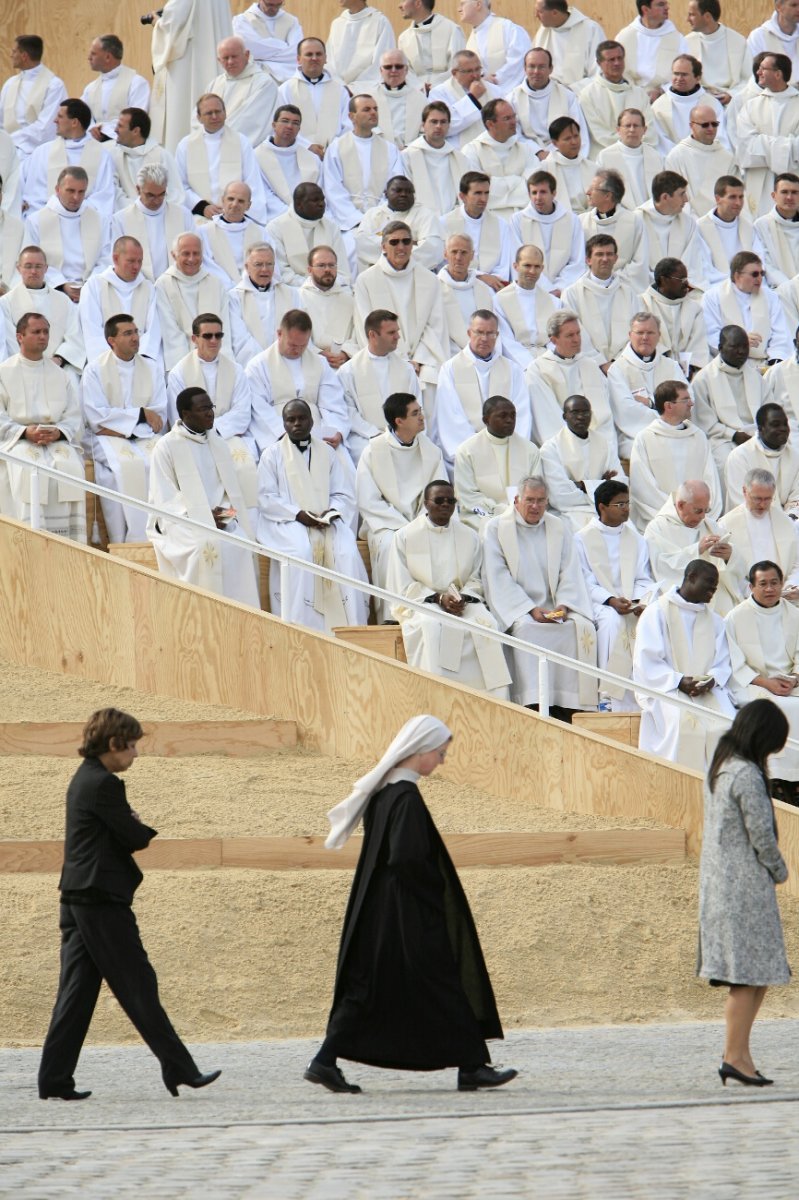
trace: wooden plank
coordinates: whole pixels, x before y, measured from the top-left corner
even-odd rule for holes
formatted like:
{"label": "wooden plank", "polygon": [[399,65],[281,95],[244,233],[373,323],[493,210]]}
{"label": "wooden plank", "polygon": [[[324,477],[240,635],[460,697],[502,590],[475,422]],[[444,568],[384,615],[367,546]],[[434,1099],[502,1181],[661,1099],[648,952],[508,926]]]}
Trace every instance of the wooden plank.
{"label": "wooden plank", "polygon": [[63,840],[43,841],[0,841],[0,873],[59,872],[63,862]]}
{"label": "wooden plank", "polygon": [[222,842],[220,838],[200,839],[163,839],[159,837],[155,839],[147,849],[137,854],[136,859],[143,870],[190,870],[208,868],[218,868],[222,866]]}
{"label": "wooden plank", "polygon": [[402,636],[397,626],[377,625],[334,627],[332,631],[335,637],[371,651],[402,662],[407,662]]}
{"label": "wooden plank", "polygon": [[[146,756],[177,757],[213,754],[235,757],[256,757],[275,749],[295,747],[297,743],[297,729],[294,721],[270,719],[241,721],[143,722],[144,736],[139,746],[139,753]],[[56,722],[50,723],[20,722],[16,723],[0,723],[0,755],[17,755],[74,756],[81,739],[84,722]]]}
{"label": "wooden plank", "polygon": [[587,712],[574,712],[572,719],[572,723],[580,728],[585,729],[626,745],[637,747],[638,743],[641,713]]}
{"label": "wooden plank", "polygon": [[[117,543],[107,542],[107,550],[110,555],[139,567],[143,567],[158,573],[158,564],[154,548],[150,542],[131,543]],[[267,556],[259,555],[258,560],[259,584],[259,598],[262,611],[271,612],[271,607],[269,585],[271,560]]]}

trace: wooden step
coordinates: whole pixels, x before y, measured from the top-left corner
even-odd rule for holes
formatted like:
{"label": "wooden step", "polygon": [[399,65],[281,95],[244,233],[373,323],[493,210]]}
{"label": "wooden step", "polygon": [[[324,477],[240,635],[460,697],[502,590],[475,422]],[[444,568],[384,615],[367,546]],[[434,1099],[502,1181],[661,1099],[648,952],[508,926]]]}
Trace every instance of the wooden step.
{"label": "wooden step", "polygon": [[606,737],[612,740],[638,748],[641,712],[575,712],[572,717],[572,725]]}
{"label": "wooden step", "polygon": [[402,636],[398,625],[358,625],[339,627],[334,627],[332,631],[335,637],[389,658],[407,662]]}
{"label": "wooden step", "polygon": [[[256,757],[277,749],[297,746],[297,727],[294,721],[268,718],[260,720],[178,722],[174,721],[143,721],[144,736],[139,744],[139,754],[164,757],[182,757],[211,754],[238,757]],[[18,723],[0,723],[0,755],[27,755],[74,756],[81,741],[84,722],[22,722]]]}
{"label": "wooden step", "polygon": [[[155,551],[149,540],[144,542],[128,542],[122,543],[108,542],[107,547],[109,555],[150,569],[157,572],[158,566]],[[258,555],[259,583],[259,598],[262,611],[271,612],[269,590],[269,582],[270,560],[267,556]]]}

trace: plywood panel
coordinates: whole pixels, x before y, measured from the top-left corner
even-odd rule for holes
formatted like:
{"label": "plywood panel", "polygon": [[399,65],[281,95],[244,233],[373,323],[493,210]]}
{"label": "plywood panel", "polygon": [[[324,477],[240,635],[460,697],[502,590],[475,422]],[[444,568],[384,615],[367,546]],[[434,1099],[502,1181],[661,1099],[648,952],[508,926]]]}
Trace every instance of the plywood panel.
{"label": "plywood panel", "polygon": [[[98,34],[114,32],[121,37],[126,48],[125,61],[147,78],[151,77],[150,30],[139,25],[139,16],[150,8],[150,3],[121,3],[109,0],[4,0],[0,14],[0,61],[6,64],[13,37],[21,32],[38,33],[45,38],[47,64],[64,78],[69,94],[79,95],[91,78],[86,59],[89,43]],[[306,34],[326,38],[331,20],[341,11],[336,0],[290,0],[286,7],[299,18]],[[633,18],[634,10],[631,0],[611,0],[603,4],[596,0],[578,5],[586,15],[600,22],[608,37],[612,37]],[[758,0],[752,5],[740,0],[723,0],[723,18],[726,24],[745,33],[768,17],[774,9],[769,0]],[[495,0],[494,11],[515,21],[534,34],[538,24],[533,17],[531,0]],[[375,6],[388,16],[398,33],[404,26],[394,1],[380,0]],[[436,10],[457,21],[457,0],[439,0]],[[672,18],[681,29],[686,30],[685,11],[687,3],[672,6]],[[247,0],[232,0],[231,10],[238,13],[248,7]]]}
{"label": "plywood panel", "polygon": [[[297,729],[293,721],[252,720],[248,721],[163,722],[143,722],[144,736],[139,745],[140,755],[167,757],[181,757],[209,754],[237,757],[255,757],[279,748],[294,747],[297,743]],[[83,722],[57,722],[51,723],[19,722],[0,724],[0,754],[11,755],[29,754],[73,757],[81,740]]]}
{"label": "plywood panel", "polygon": [[590,731],[626,745],[637,747],[639,738],[640,718],[640,713],[584,712],[576,712],[573,717],[573,724],[584,730]]}

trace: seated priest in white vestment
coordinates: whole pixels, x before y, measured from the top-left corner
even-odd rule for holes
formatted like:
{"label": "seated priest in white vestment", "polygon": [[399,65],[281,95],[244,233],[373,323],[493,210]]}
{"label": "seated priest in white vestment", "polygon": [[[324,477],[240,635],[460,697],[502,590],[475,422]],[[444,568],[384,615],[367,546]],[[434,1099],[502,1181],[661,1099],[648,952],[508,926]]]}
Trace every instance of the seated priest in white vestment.
{"label": "seated priest in white vestment", "polygon": [[54,193],[43,208],[26,219],[24,231],[24,244],[40,246],[48,260],[47,282],[62,291],[74,303],[78,302],[81,287],[93,272],[104,269],[109,263],[109,246],[107,224],[96,210],[84,202],[88,178],[82,167],[72,167],[63,169],[57,180]]}
{"label": "seated priest in white vestment", "polygon": [[255,442],[249,432],[252,418],[252,395],[249,383],[242,367],[233,361],[230,352],[221,353],[226,337],[222,321],[213,313],[201,313],[192,321],[192,350],[172,368],[168,376],[167,388],[168,418],[171,427],[177,423],[177,396],[188,387],[200,387],[214,403],[215,430],[227,443],[247,509],[254,509],[257,505],[257,482],[256,478],[257,452]]}
{"label": "seated priest in white vestment", "polygon": [[557,192],[563,202],[567,199],[573,211],[578,214],[588,209],[587,189],[597,170],[597,163],[586,157],[582,150],[582,133],[580,124],[571,117],[559,117],[549,125],[549,151],[540,163],[541,168],[551,173],[556,178]]}
{"label": "seated priest in white vestment", "polygon": [[698,219],[712,211],[715,205],[714,193],[715,181],[722,176],[737,175],[738,169],[734,154],[717,135],[722,122],[720,115],[711,105],[697,102],[691,109],[689,120],[689,132],[668,151],[664,162],[665,169],[679,174],[688,180],[688,201],[692,212]]}
{"label": "seated priest in white vestment", "polygon": [[721,8],[718,0],[689,0],[687,21],[692,30],[684,36],[688,51],[702,62],[704,83],[717,97],[723,105],[728,105],[730,101],[752,78],[752,54],[743,35],[720,22]]}
{"label": "seated priest in white vestment", "polygon": [[214,431],[214,406],[202,388],[190,387],[177,395],[178,423],[156,444],[151,461],[149,502],[167,515],[150,514],[146,532],[155,550],[159,571],[168,578],[180,580],[253,607],[260,608],[254,554],[229,538],[220,538],[170,520],[170,515],[188,518],[206,527],[253,540],[253,509],[249,510],[240,489],[231,453],[224,439]]}
{"label": "seated priest in white vestment", "polygon": [[448,356],[448,340],[441,288],[435,276],[424,267],[415,265],[412,256],[412,232],[405,222],[393,221],[384,227],[381,240],[382,254],[375,265],[360,273],[355,283],[355,332],[361,345],[365,345],[363,323],[368,313],[379,307],[388,307],[399,315],[401,331],[399,352],[407,357],[417,372],[426,402],[432,408],[435,397],[435,388],[441,366]]}
{"label": "seated priest in white vestment", "polygon": [[246,10],[233,16],[232,26],[234,34],[242,39],[255,62],[259,64],[280,83],[291,77],[296,65],[297,46],[303,37],[302,27],[298,19],[283,8],[283,0],[255,0]]}
{"label": "seated priest in white vestment", "polygon": [[687,210],[687,180],[676,172],[664,170],[653,178],[651,198],[639,206],[638,211],[643,219],[648,241],[650,280],[656,263],[664,257],[676,257],[686,265],[692,286],[701,291],[707,287],[708,266],[705,245],[699,234],[696,218]]}
{"label": "seated priest in white vestment", "polygon": [[491,9],[491,0],[468,0],[459,6],[459,15],[464,24],[472,28],[467,43],[467,48],[479,56],[484,66],[485,74],[504,94],[519,83],[523,77],[523,63],[524,55],[531,45],[528,31],[510,20],[495,15]]}
{"label": "seated priest in white vestment", "polygon": [[580,88],[580,106],[590,134],[589,153],[593,159],[606,148],[614,144],[618,136],[618,125],[623,112],[635,109],[641,114],[642,138],[648,125],[647,142],[654,147],[657,141],[648,93],[643,88],[632,82],[625,76],[626,58],[624,47],[618,41],[606,40],[596,47],[596,67]]}
{"label": "seated priest in white vestment", "polygon": [[525,371],[533,359],[544,352],[548,344],[547,323],[562,302],[550,294],[544,274],[544,257],[540,247],[533,245],[522,245],[517,249],[513,264],[516,275],[516,280],[495,294],[493,308],[498,318],[503,353]]}
{"label": "seated priest in white vestment", "polygon": [[[355,497],[352,483],[329,444],[312,434],[314,419],[310,406],[304,400],[289,400],[280,416],[285,433],[262,453],[258,468],[258,541],[269,550],[283,552],[367,583],[367,577],[354,535]],[[282,594],[280,562],[272,560],[270,567],[270,608],[285,620],[327,633],[339,626],[366,624],[369,594],[293,567],[288,567],[289,593]]]}
{"label": "seated priest in white vestment", "polygon": [[570,395],[582,395],[590,400],[592,412],[591,428],[598,433],[611,445],[616,445],[616,434],[611,409],[608,382],[594,359],[583,351],[580,322],[576,314],[568,309],[559,309],[548,319],[546,329],[551,345],[530,363],[526,373],[532,411],[532,436],[539,446],[548,438],[555,436],[561,431],[563,406]]}
{"label": "seated priest in white vestment", "polygon": [[252,417],[250,432],[255,441],[259,455],[283,435],[282,411],[289,400],[302,399],[309,405],[313,416],[315,434],[336,450],[343,469],[352,475],[353,468],[344,444],[349,431],[346,405],[342,388],[334,371],[312,344],[312,321],[306,311],[294,309],[284,314],[279,327],[276,340],[247,364],[246,371],[252,393]]}
{"label": "seated priest in white vestment", "polygon": [[[85,544],[86,538],[86,513],[85,492],[75,484],[74,479],[85,479],[81,443],[82,421],[77,388],[69,373],[59,368],[46,354],[49,338],[49,321],[38,313],[27,313],[18,321],[16,329],[18,352],[0,365],[0,449],[22,462],[39,465],[61,472],[62,479],[40,476],[40,503],[39,528]],[[31,523],[31,472],[16,464],[3,462],[0,472],[0,513],[27,524]]]}
{"label": "seated priest in white vestment", "polygon": [[619,256],[617,269],[640,295],[650,283],[649,256],[649,244],[643,218],[638,210],[631,211],[623,206],[626,190],[625,182],[620,173],[610,169],[599,169],[587,189],[586,196],[591,206],[587,211],[580,214],[579,219],[585,240],[599,233],[611,235],[616,242]]}
{"label": "seated priest in white vestment", "polygon": [[186,197],[185,204],[196,217],[209,219],[221,212],[221,196],[225,186],[231,182],[246,182],[250,188],[251,196],[250,214],[254,220],[263,225],[266,219],[265,199],[260,171],[248,138],[227,126],[225,104],[220,97],[212,93],[205,93],[197,99],[195,109],[200,128],[189,134],[179,142],[175,155]]}
{"label": "seated priest in white vestment", "polygon": [[359,94],[352,97],[348,109],[352,129],[332,141],[325,152],[320,183],[323,188],[331,216],[342,231],[350,231],[358,226],[365,212],[380,201],[388,179],[402,172],[400,153],[395,144],[376,131],[378,123],[378,102],[369,94]]}
{"label": "seated priest in white vestment", "polygon": [[[596,666],[596,638],[590,602],[570,531],[560,519],[547,512],[547,488],[543,478],[534,476],[520,481],[514,505],[486,525],[483,549],[483,584],[487,604],[502,630],[523,641],[569,657],[590,666]],[[551,663],[549,670],[550,714],[570,721],[572,711],[597,707],[597,679]],[[512,700],[527,707],[539,707],[538,657],[533,653],[512,649]]]}
{"label": "seated priest in white vestment", "polygon": [[449,79],[433,87],[429,93],[430,103],[445,104],[451,123],[448,129],[448,140],[454,148],[461,149],[471,140],[483,131],[480,115],[483,104],[502,96],[502,90],[487,78],[480,57],[468,48],[453,55]]}
{"label": "seated priest in white vestment", "polygon": [[585,236],[579,220],[568,204],[568,196],[565,205],[556,196],[556,180],[549,171],[537,170],[528,177],[527,186],[530,202],[511,218],[511,229],[517,243],[538,245],[544,254],[545,270],[552,292],[559,297],[563,289],[580,277],[585,268]]}
{"label": "seated priest in white vestment", "polygon": [[16,324],[25,313],[36,312],[44,316],[50,324],[49,344],[45,353],[59,366],[78,373],[84,366],[86,358],[77,309],[64,294],[46,282],[47,260],[43,251],[37,246],[25,246],[16,262],[20,281],[0,298],[0,311],[4,324],[4,343],[0,340],[0,361],[17,353]]}
{"label": "seated priest in white vestment", "polygon": [[299,306],[307,312],[312,320],[314,344],[322,356],[336,372],[359,350],[354,333],[354,300],[351,288],[339,275],[339,262],[335,252],[330,246],[320,245],[309,251],[307,258],[307,273],[304,283],[298,290]]}
{"label": "seated priest in white vestment", "polygon": [[229,129],[246,137],[253,148],[268,138],[273,113],[277,105],[277,84],[269,71],[250,59],[250,53],[241,37],[233,36],[222,40],[217,47],[217,60],[223,71],[208,83],[204,92],[219,96],[225,105],[227,116],[226,123]]}
{"label": "seated priest in white vestment", "polygon": [[738,324],[748,335],[750,357],[761,369],[791,355],[791,335],[779,297],[768,286],[764,286],[764,272],[761,260],[752,251],[741,251],[730,261],[730,276],[728,280],[709,289],[702,298],[710,352],[716,351],[721,327]]}
{"label": "seated priest in white vestment", "polygon": [[475,250],[472,241],[468,234],[451,234],[446,238],[444,254],[445,264],[437,274],[440,282],[449,339],[449,353],[456,354],[468,344],[468,327],[472,314],[477,310],[493,311],[495,293],[479,276],[473,266]]}
{"label": "seated priest in white vestment", "polygon": [[92,70],[100,76],[84,89],[80,99],[90,107],[92,119],[90,130],[93,137],[100,143],[109,141],[114,137],[116,123],[122,110],[130,105],[146,111],[150,102],[150,84],[131,68],[122,64],[124,49],[122,41],[113,33],[94,38],[89,49],[88,62]]}
{"label": "seated priest in white vestment", "polygon": [[347,404],[350,430],[346,445],[356,467],[367,444],[385,430],[386,421],[383,409],[384,397],[398,393],[410,394],[421,403],[421,392],[416,374],[409,362],[397,353],[400,336],[399,322],[396,314],[387,309],[378,309],[368,314],[364,322],[367,345],[356,353],[339,368],[338,379],[343,389]]}
{"label": "seated priest in white vestment", "polygon": [[[726,132],[723,107],[715,97],[703,87],[701,79],[701,62],[689,55],[679,55],[673,61],[671,71],[671,81],[651,106],[660,138],[661,147],[667,156],[669,151],[688,137],[692,127],[691,117],[696,107],[705,110],[719,123],[720,140],[726,145],[728,141]],[[721,161],[722,173],[730,173]],[[727,164],[732,166],[732,157]],[[715,169],[711,165],[710,174]]]}
{"label": "seated priest in white vestment", "polygon": [[497,351],[498,322],[491,310],[479,309],[472,314],[468,327],[468,344],[458,354],[444,362],[439,374],[431,436],[441,448],[448,473],[452,477],[455,454],[460,445],[483,427],[483,404],[490,396],[504,396],[511,400],[516,410],[516,426],[522,437],[529,438],[531,434],[530,398],[521,369]]}
{"label": "seated priest in white vestment", "polygon": [[378,105],[378,127],[381,134],[401,150],[418,136],[421,127],[423,110],[427,102],[427,94],[423,87],[409,72],[408,60],[402,49],[395,48],[384,51],[380,58],[379,79],[358,80],[353,86],[353,93],[371,95]]}
{"label": "seated priest in white vestment", "polygon": [[367,5],[366,0],[343,0],[342,11],[331,23],[327,41],[329,71],[333,78],[348,86],[356,80],[378,77],[378,65],[381,54],[396,45],[394,32],[388,17],[377,9]]}
{"label": "seated priest in white vestment", "polygon": [[[708,436],[720,478],[724,479],[726,463],[731,452],[748,441],[755,434],[755,415],[765,401],[768,389],[761,374],[750,358],[748,338],[744,330],[738,325],[725,325],[719,334],[719,354],[694,377],[692,384],[696,408],[695,420]],[[726,503],[728,508],[741,501],[740,493],[732,504]]]}
{"label": "seated priest in white vestment", "polygon": [[165,173],[164,183],[166,201],[170,204],[183,206],[185,195],[174,156],[167,151],[151,137],[151,121],[148,113],[140,108],[130,107],[122,110],[116,122],[115,140],[106,144],[105,150],[111,158],[115,175],[115,208],[117,212],[136,201],[138,194],[139,174],[146,167],[160,167]]}
{"label": "seated priest in white vestment", "polygon": [[[360,457],[356,474],[357,501],[369,548],[373,583],[381,587],[386,587],[389,552],[395,532],[413,520],[421,511],[424,488],[431,480],[444,477],[444,465],[440,450],[424,433],[425,420],[421,404],[413,393],[391,393],[382,406],[387,430],[369,441]],[[383,601],[375,601],[378,619],[385,620],[390,616]]]}
{"label": "seated priest in white vestment", "polygon": [[330,142],[350,127],[348,112],[349,93],[343,84],[326,70],[326,50],[324,42],[317,38],[302,38],[297,47],[297,70],[281,84],[278,94],[279,106],[292,105],[301,111],[303,136],[309,144],[309,149],[321,158]]}
{"label": "seated priest in white vestment", "polygon": [[731,175],[718,178],[714,185],[714,207],[698,220],[698,231],[705,245],[705,258],[708,285],[712,286],[729,280],[729,268],[732,260],[739,251],[751,251],[762,257],[763,247],[753,225],[751,218],[745,210],[746,196],[743,181]]}
{"label": "seated priest in white vestment", "polygon": [[517,415],[514,403],[504,395],[490,395],[482,405],[482,419],[484,428],[462,442],[456,451],[454,462],[454,484],[461,521],[482,535],[489,519],[502,514],[512,502],[510,495],[519,479],[541,474],[541,459],[538,449],[529,439],[515,432]]}
{"label": "seated priest in white vestment", "polygon": [[296,287],[282,283],[276,271],[275,250],[269,243],[260,243],[251,247],[246,256],[241,279],[228,293],[232,331],[232,349],[237,362],[244,367],[256,356],[274,342],[279,324],[286,312],[299,306],[299,293]]}
{"label": "seated priest in white vestment", "polygon": [[450,108],[442,101],[432,100],[423,110],[421,133],[402,151],[402,172],[413,184],[418,202],[438,216],[444,216],[453,209],[457,201],[461,178],[470,168],[468,160],[449,138],[451,118]]}
{"label": "seated priest in white vestment", "polygon": [[[730,688],[735,703],[740,706],[757,699],[769,699],[783,711],[789,722],[789,736],[795,740],[799,734],[799,608],[782,598],[783,574],[777,562],[765,560],[753,564],[749,572],[750,595],[728,614],[725,620],[733,670]],[[799,755],[796,750],[787,747],[769,760],[770,792],[773,797],[794,804],[799,800]]]}
{"label": "seated priest in white vestment", "polygon": [[672,62],[677,55],[687,51],[684,37],[668,17],[668,3],[646,3],[642,0],[636,0],[638,16],[616,34],[616,39],[625,49],[626,77],[646,90],[651,100],[656,99],[671,76]]}
{"label": "seated priest in white vestment", "polygon": [[[163,373],[158,363],[139,354],[140,340],[137,325],[131,314],[119,313],[104,321],[104,332],[108,350],[87,364],[81,382],[83,413],[89,433],[89,446],[97,483],[134,499],[147,502],[151,456],[167,417],[167,404]],[[110,542],[140,542],[146,540],[147,512],[101,496],[100,501]]]}
{"label": "seated priest in white vestment", "polygon": [[444,216],[442,223],[446,235],[451,236],[457,234],[469,236],[474,246],[474,266],[480,280],[495,291],[507,285],[511,278],[511,265],[513,253],[513,241],[509,225],[505,219],[491,210],[490,204],[492,181],[488,175],[480,171],[466,171],[460,180],[457,206]]}
{"label": "seated priest in white vestment", "polygon": [[722,505],[722,490],[709,442],[704,432],[690,420],[693,403],[687,382],[666,381],[657,386],[654,398],[656,417],[634,438],[630,458],[631,518],[641,533],[682,481],[688,479],[705,479],[711,491],[712,516],[719,518]]}
{"label": "seated priest in white vestment", "polygon": [[623,177],[626,187],[622,203],[625,208],[633,210],[650,198],[652,179],[664,169],[664,158],[657,147],[658,139],[652,116],[646,119],[644,112],[650,110],[639,107],[622,108],[618,117],[615,134],[618,140],[613,141],[595,156],[599,169],[612,170]]}
{"label": "seated priest in white vestment", "polygon": [[399,7],[402,17],[412,23],[398,36],[398,47],[404,52],[415,76],[428,90],[437,84],[445,82],[450,76],[450,62],[454,54],[465,47],[465,38],[460,26],[441,14],[433,11],[435,0],[401,0]]}
{"label": "seated priest in white vestment", "polygon": [[608,380],[614,422],[618,432],[619,454],[629,458],[635,437],[650,425],[656,414],[654,398],[658,386],[665,382],[686,383],[685,376],[678,362],[662,353],[659,346],[661,335],[660,317],[643,308],[632,319],[629,332],[629,342],[608,371]]}
{"label": "seated priest in white vestment", "polygon": [[743,569],[738,581],[738,591],[742,599],[745,595],[748,572],[753,562],[766,558],[778,563],[784,575],[783,596],[795,603],[799,603],[799,543],[796,524],[775,501],[776,497],[776,479],[770,470],[754,468],[745,475],[743,486],[743,502],[723,515],[718,524],[726,531]]}
{"label": "seated priest in white vestment", "polygon": [[103,271],[92,274],[81,289],[78,311],[87,358],[90,362],[107,350],[107,337],[104,332],[105,322],[117,313],[128,312],[133,315],[140,341],[139,353],[157,362],[161,362],[161,333],[154,286],[142,273],[143,248],[136,238],[124,236],[115,241],[112,248],[112,264]]}
{"label": "seated priest in white vestment", "polygon": [[[638,621],[657,588],[650,571],[647,543],[629,522],[629,490],[626,483],[612,480],[600,483],[593,496],[597,515],[576,534],[575,544],[593,607],[593,616],[597,631],[597,665],[630,681],[632,677],[632,657]],[[618,684],[600,681],[600,691],[609,697],[611,711],[637,711],[639,707],[630,688]]]}
{"label": "seated priest in white vestment", "polygon": [[728,688],[732,671],[724,621],[709,607],[718,583],[718,572],[714,565],[700,559],[688,563],[682,582],[647,607],[638,624],[633,663],[634,682],[691,700],[693,708],[687,711],[662,699],[636,693],[642,712],[639,734],[639,749],[700,771],[707,767],[719,738],[736,713]]}
{"label": "seated priest in white vestment", "polygon": [[536,0],[535,15],[539,23],[534,39],[534,47],[546,49],[552,56],[554,79],[572,89],[594,74],[599,53],[599,47],[605,36],[602,27],[595,21],[588,18],[575,7],[569,6],[566,0]]}
{"label": "seated priest in white vestment", "polygon": [[435,211],[416,201],[414,184],[402,174],[389,179],[386,185],[384,199],[367,211],[354,235],[358,269],[362,271],[377,262],[381,253],[381,240],[384,227],[389,221],[401,220],[410,226],[414,240],[413,255],[415,263],[435,271],[443,260],[444,241],[441,221]]}
{"label": "seated priest in white vestment", "polygon": [[38,146],[24,163],[22,190],[26,213],[30,216],[40,211],[46,206],[61,172],[68,167],[81,167],[87,174],[86,204],[95,209],[104,221],[109,221],[115,206],[115,190],[114,173],[111,160],[100,144],[88,131],[91,120],[91,110],[82,100],[72,98],[63,101],[56,115],[56,138]]}
{"label": "seated priest in white vestment", "polygon": [[177,236],[185,232],[195,232],[194,219],[182,203],[171,203],[166,200],[172,177],[162,165],[146,165],[140,168],[136,177],[136,201],[115,213],[111,225],[111,236],[114,241],[123,236],[133,236],[141,243],[144,254],[142,272],[152,283],[169,268],[170,262],[170,250]]}
{"label": "seated priest in white vestment", "polygon": [[640,297],[622,275],[615,270],[618,259],[618,249],[614,238],[607,234],[597,234],[587,240],[585,254],[587,272],[563,291],[561,298],[564,307],[577,313],[588,353],[592,352],[599,366],[606,372],[627,345],[630,320],[640,309]]}
{"label": "seated priest in white vestment", "polygon": [[583,155],[587,155],[589,145],[588,130],[577,98],[571,88],[553,79],[553,59],[549,50],[534,46],[525,55],[523,65],[525,77],[523,81],[506,94],[506,98],[516,112],[521,136],[538,147],[547,150],[551,143],[549,130],[551,123],[566,116],[579,124]]}
{"label": "seated priest in white vestment", "polygon": [[[19,217],[5,208],[0,204],[0,297],[17,282],[16,269],[16,260],[25,243],[25,226]],[[0,174],[0,203],[3,197],[2,174]]]}
{"label": "seated priest in white vestment", "polygon": [[[501,644],[481,637],[476,630],[482,627],[496,630],[498,625],[483,603],[481,540],[476,532],[457,520],[455,492],[447,480],[434,480],[425,487],[423,513],[395,533],[390,550],[387,590],[431,607],[429,616],[398,602],[391,611],[400,624],[408,664],[452,681],[467,684],[498,699],[509,700],[510,677]],[[438,610],[461,619],[461,629],[444,623],[435,615]]]}
{"label": "seated priest in white vestment", "polygon": [[0,92],[0,109],[3,129],[12,137],[21,162],[39,145],[55,137],[54,118],[59,107],[68,94],[62,80],[43,64],[44,42],[37,34],[25,34],[14,37],[11,49],[11,65],[18,74],[11,74],[5,81]]}
{"label": "seated priest in white vestment", "polygon": [[[796,321],[793,345],[793,350],[790,356],[770,367],[765,374],[764,379],[768,389],[769,399],[780,404],[788,416],[792,438],[794,442],[799,434],[799,320]],[[4,302],[0,299],[0,309]]]}
{"label": "seated priest in white vestment", "polygon": [[768,213],[775,174],[787,171],[796,171],[798,166],[794,130],[799,119],[799,94],[791,81],[790,59],[787,53],[768,53],[755,69],[758,87],[748,100],[743,99],[737,111],[737,154],[744,169],[749,208],[756,216]]}
{"label": "seated priest in white vestment", "polygon": [[591,430],[592,413],[590,401],[583,395],[572,395],[567,398],[563,407],[563,425],[558,434],[547,439],[541,446],[541,468],[548,487],[550,508],[576,532],[593,520],[596,511],[593,496],[600,483],[610,480],[626,484],[626,477],[619,461],[615,445],[598,432]]}
{"label": "seated priest in white vestment", "polygon": [[799,222],[799,176],[792,172],[784,172],[776,176],[772,196],[774,207],[754,222],[754,227],[764,247],[763,263],[769,287],[775,288],[793,278],[799,271],[799,237],[796,232]]}
{"label": "seated priest in white vestment", "polygon": [[528,200],[526,180],[539,166],[538,153],[543,147],[518,136],[516,112],[506,99],[496,99],[484,104],[480,114],[484,129],[464,147],[464,154],[472,170],[487,174],[491,180],[490,208],[500,217],[509,220],[515,212],[524,207]]}
{"label": "seated priest in white vestment", "polygon": [[261,174],[264,192],[267,221],[271,221],[282,214],[290,203],[295,189],[302,183],[317,183],[321,173],[320,157],[304,145],[305,139],[299,139],[302,122],[302,111],[294,104],[282,104],[275,110],[269,137],[255,148],[255,155]]}
{"label": "seated priest in white vestment", "polygon": [[316,247],[323,246],[331,249],[337,257],[341,279],[348,284],[351,280],[351,268],[343,238],[336,222],[326,215],[325,193],[320,186],[313,182],[299,184],[294,190],[290,206],[279,216],[268,222],[266,233],[273,244],[281,282],[300,288],[307,277],[309,253]]}
{"label": "seated priest in white vestment", "polygon": [[202,241],[198,234],[184,233],[176,238],[171,251],[172,264],[155,283],[157,305],[162,337],[165,370],[170,371],[191,349],[191,329],[194,318],[202,312],[213,312],[225,323],[228,317],[228,294],[219,277],[204,267]]}
{"label": "seated priest in white vestment", "polygon": [[775,476],[776,486],[775,500],[790,516],[795,517],[799,511],[799,449],[790,441],[790,427],[786,411],[778,404],[770,400],[755,411],[754,435],[733,450],[726,462],[725,474],[727,511],[743,501],[743,481],[749,471],[758,468],[770,471]]}
{"label": "seated priest in white vestment", "polygon": [[722,617],[741,600],[740,579],[746,568],[739,554],[733,549],[728,536],[710,515],[711,504],[709,487],[703,480],[689,480],[681,483],[646,527],[644,533],[649,549],[650,567],[662,591],[681,583],[687,563],[699,558],[714,564],[719,572],[719,585],[709,606]]}
{"label": "seated priest in white vestment", "polygon": [[660,319],[659,350],[679,364],[687,379],[691,381],[695,373],[707,365],[709,358],[706,329],[702,306],[689,295],[691,288],[686,267],[679,259],[668,257],[660,260],[655,266],[653,282],[640,297],[642,305]]}
{"label": "seated priest in white vestment", "polygon": [[210,269],[219,276],[226,290],[236,285],[240,279],[247,253],[251,247],[270,240],[265,227],[250,217],[251,195],[249,185],[241,182],[231,182],[226,185],[221,195],[221,212],[206,222],[201,223],[198,230],[203,243],[204,260]]}

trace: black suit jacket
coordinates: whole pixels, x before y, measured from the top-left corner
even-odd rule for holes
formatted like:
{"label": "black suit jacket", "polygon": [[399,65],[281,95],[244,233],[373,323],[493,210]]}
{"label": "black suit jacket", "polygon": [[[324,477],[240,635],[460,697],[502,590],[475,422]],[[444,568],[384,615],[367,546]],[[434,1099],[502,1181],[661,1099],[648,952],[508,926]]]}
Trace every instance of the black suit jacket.
{"label": "black suit jacket", "polygon": [[59,885],[62,890],[73,891],[95,888],[113,895],[129,903],[143,877],[132,856],[133,851],[144,849],[158,832],[135,818],[127,801],[124,782],[97,759],[85,759],[69,784],[66,803],[66,822],[64,862]]}

